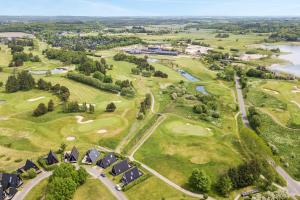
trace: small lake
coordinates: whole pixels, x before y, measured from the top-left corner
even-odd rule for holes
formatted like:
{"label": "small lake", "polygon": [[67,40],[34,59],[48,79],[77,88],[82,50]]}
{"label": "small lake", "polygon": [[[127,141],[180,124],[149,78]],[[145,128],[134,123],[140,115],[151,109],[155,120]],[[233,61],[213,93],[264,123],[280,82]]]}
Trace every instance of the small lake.
{"label": "small lake", "polygon": [[279,48],[282,53],[285,53],[278,56],[280,57],[278,58],[283,59],[289,62],[290,63],[282,65],[278,64],[275,64],[270,67],[271,70],[274,71],[287,73],[300,77],[300,46],[292,45],[267,45],[269,46],[264,46],[269,49]]}
{"label": "small lake", "polygon": [[199,92],[200,92],[204,94],[208,94],[208,93],[205,88],[204,86],[196,86],[196,90]]}
{"label": "small lake", "polygon": [[[51,71],[50,69],[51,74],[63,74],[68,72],[68,69],[64,68],[56,68],[52,70]],[[45,75],[49,70],[30,70],[29,72],[32,74],[37,75]]]}
{"label": "small lake", "polygon": [[189,80],[193,82],[196,82],[200,80],[198,79],[187,72],[183,70],[178,70],[179,73],[184,77]]}

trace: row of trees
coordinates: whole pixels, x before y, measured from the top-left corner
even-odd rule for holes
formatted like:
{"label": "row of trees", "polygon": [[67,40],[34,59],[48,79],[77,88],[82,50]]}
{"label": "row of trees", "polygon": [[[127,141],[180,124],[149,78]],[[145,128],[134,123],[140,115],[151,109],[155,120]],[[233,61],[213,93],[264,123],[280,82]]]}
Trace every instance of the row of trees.
{"label": "row of trees", "polygon": [[54,103],[52,99],[48,102],[48,108],[44,103],[40,103],[37,107],[33,112],[33,116],[38,117],[43,115],[47,113],[47,112],[51,112],[54,111]]}
{"label": "row of trees", "polygon": [[65,102],[63,105],[63,112],[66,113],[72,113],[85,112],[94,113],[95,111],[95,106],[92,104],[86,104],[85,102],[81,104],[77,103],[79,102],[73,101],[71,102]]}
{"label": "row of trees", "polygon": [[49,179],[49,182],[47,186],[45,198],[47,200],[71,200],[77,188],[85,183],[88,175],[86,171],[83,167],[81,167],[77,170],[76,171],[75,166],[66,163],[62,163],[56,167]]}
{"label": "row of trees", "polygon": [[126,96],[131,97],[135,96],[135,92],[133,88],[131,83],[127,80],[123,81],[116,81],[116,83],[115,84],[111,83],[106,83],[101,81],[101,78],[100,78],[94,74],[94,77],[87,76],[85,75],[72,72],[70,72],[67,74],[67,78],[86,84],[102,90],[114,93],[119,93],[119,91],[122,96]]}
{"label": "row of trees", "polygon": [[146,77],[151,77],[152,75],[156,77],[167,78],[168,78],[168,75],[165,73],[161,71],[156,71],[154,66],[150,65],[147,60],[147,57],[143,58],[139,58],[135,56],[131,55],[127,55],[123,53],[118,53],[113,57],[115,61],[124,61],[132,63],[138,66],[136,66],[136,67],[131,70],[133,74],[137,75],[141,75],[140,74]]}
{"label": "row of trees", "polygon": [[10,62],[9,67],[16,67],[23,66],[24,62],[30,61],[33,62],[40,62],[41,60],[38,55],[35,55],[35,56],[31,53],[28,54],[23,52],[15,52],[13,55],[12,61]]}
{"label": "row of trees", "polygon": [[137,37],[115,36],[107,36],[99,34],[98,36],[70,36],[52,35],[48,35],[48,37],[43,38],[46,39],[48,43],[54,47],[60,47],[71,50],[76,51],[85,51],[86,49],[91,50],[100,50],[113,48],[122,46],[126,46],[136,44],[143,43],[141,39]]}
{"label": "row of trees", "polygon": [[33,48],[34,44],[33,40],[31,39],[18,39],[16,40],[12,40],[8,42],[8,46],[11,50],[12,56],[13,54],[13,58],[9,65],[9,67],[18,67],[23,65],[23,63],[28,61],[35,62],[39,62],[41,61],[38,55],[35,55],[35,56],[31,53],[28,54],[23,52],[25,46],[29,46]]}
{"label": "row of trees", "polygon": [[13,93],[19,91],[27,91],[36,88],[41,90],[50,91],[54,94],[58,96],[62,101],[66,101],[69,99],[70,93],[69,89],[66,87],[59,84],[57,84],[52,86],[51,82],[47,82],[42,79],[38,79],[37,85],[35,81],[35,80],[32,76],[28,71],[22,71],[17,74],[18,75],[13,75],[9,76],[6,82],[5,87],[6,92],[11,93]]}
{"label": "row of trees", "polygon": [[144,119],[145,115],[146,115],[148,110],[151,108],[152,102],[151,94],[147,94],[146,93],[145,98],[140,104],[140,108],[139,112],[137,116],[137,119],[141,120]]}

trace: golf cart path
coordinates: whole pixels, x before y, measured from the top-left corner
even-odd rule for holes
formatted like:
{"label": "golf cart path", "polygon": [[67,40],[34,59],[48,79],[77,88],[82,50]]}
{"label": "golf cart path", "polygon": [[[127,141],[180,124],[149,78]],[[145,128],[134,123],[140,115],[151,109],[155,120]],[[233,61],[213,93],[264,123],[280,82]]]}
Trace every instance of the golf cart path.
{"label": "golf cart path", "polygon": [[30,180],[31,181],[25,184],[27,185],[24,185],[23,189],[18,192],[17,193],[13,199],[16,200],[23,200],[30,191],[43,180],[47,178],[52,175],[52,172],[41,172],[41,173],[37,175],[34,179]]}
{"label": "golf cart path", "polygon": [[[280,175],[284,178],[287,183],[287,190],[290,196],[295,197],[296,195],[300,196],[300,183],[293,179],[284,169],[279,166],[278,167],[272,158],[268,158],[268,161]],[[249,122],[247,118],[247,114],[246,111],[243,97],[242,92],[239,81],[239,79],[236,75],[235,79],[237,92],[238,96],[238,100],[240,108],[241,114],[242,112],[243,124],[247,127],[249,127]]]}
{"label": "golf cart path", "polygon": [[138,143],[138,144],[135,145],[133,150],[129,157],[131,159],[132,159],[137,150],[147,141],[157,128],[167,117],[165,115],[161,115],[155,123],[147,132],[141,139]]}
{"label": "golf cart path", "polygon": [[121,200],[128,200],[128,199],[122,191],[120,191],[116,190],[115,185],[110,179],[106,177],[102,177],[101,175],[101,171],[96,169],[95,167],[85,167],[86,170],[90,175],[99,180],[105,185],[116,198],[116,199]]}
{"label": "golf cart path", "polygon": [[[134,121],[132,124],[128,133],[121,141],[118,145],[115,150],[117,153],[121,153],[121,150],[128,141],[129,139],[136,130],[137,128],[137,121]],[[151,112],[154,113],[155,113],[155,99],[153,94],[150,90],[149,94],[150,93],[152,101],[151,104]]]}

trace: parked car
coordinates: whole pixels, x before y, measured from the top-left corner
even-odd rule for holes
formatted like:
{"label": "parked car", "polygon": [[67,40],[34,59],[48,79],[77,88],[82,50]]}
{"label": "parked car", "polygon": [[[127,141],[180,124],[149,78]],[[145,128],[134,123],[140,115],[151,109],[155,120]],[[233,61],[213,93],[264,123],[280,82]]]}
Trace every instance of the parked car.
{"label": "parked car", "polygon": [[115,188],[117,191],[121,191],[122,189],[123,188],[119,185],[116,185]]}
{"label": "parked car", "polygon": [[101,173],[100,176],[102,177],[106,177],[106,174],[105,173]]}

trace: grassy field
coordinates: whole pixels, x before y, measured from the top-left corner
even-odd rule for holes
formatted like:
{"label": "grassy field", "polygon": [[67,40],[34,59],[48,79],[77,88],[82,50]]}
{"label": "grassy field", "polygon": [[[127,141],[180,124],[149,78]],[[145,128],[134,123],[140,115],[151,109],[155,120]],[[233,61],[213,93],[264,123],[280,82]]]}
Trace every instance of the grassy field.
{"label": "grassy field", "polygon": [[42,199],[45,194],[47,186],[49,180],[47,179],[45,179],[42,181],[31,190],[26,196],[24,200],[38,200]]}

